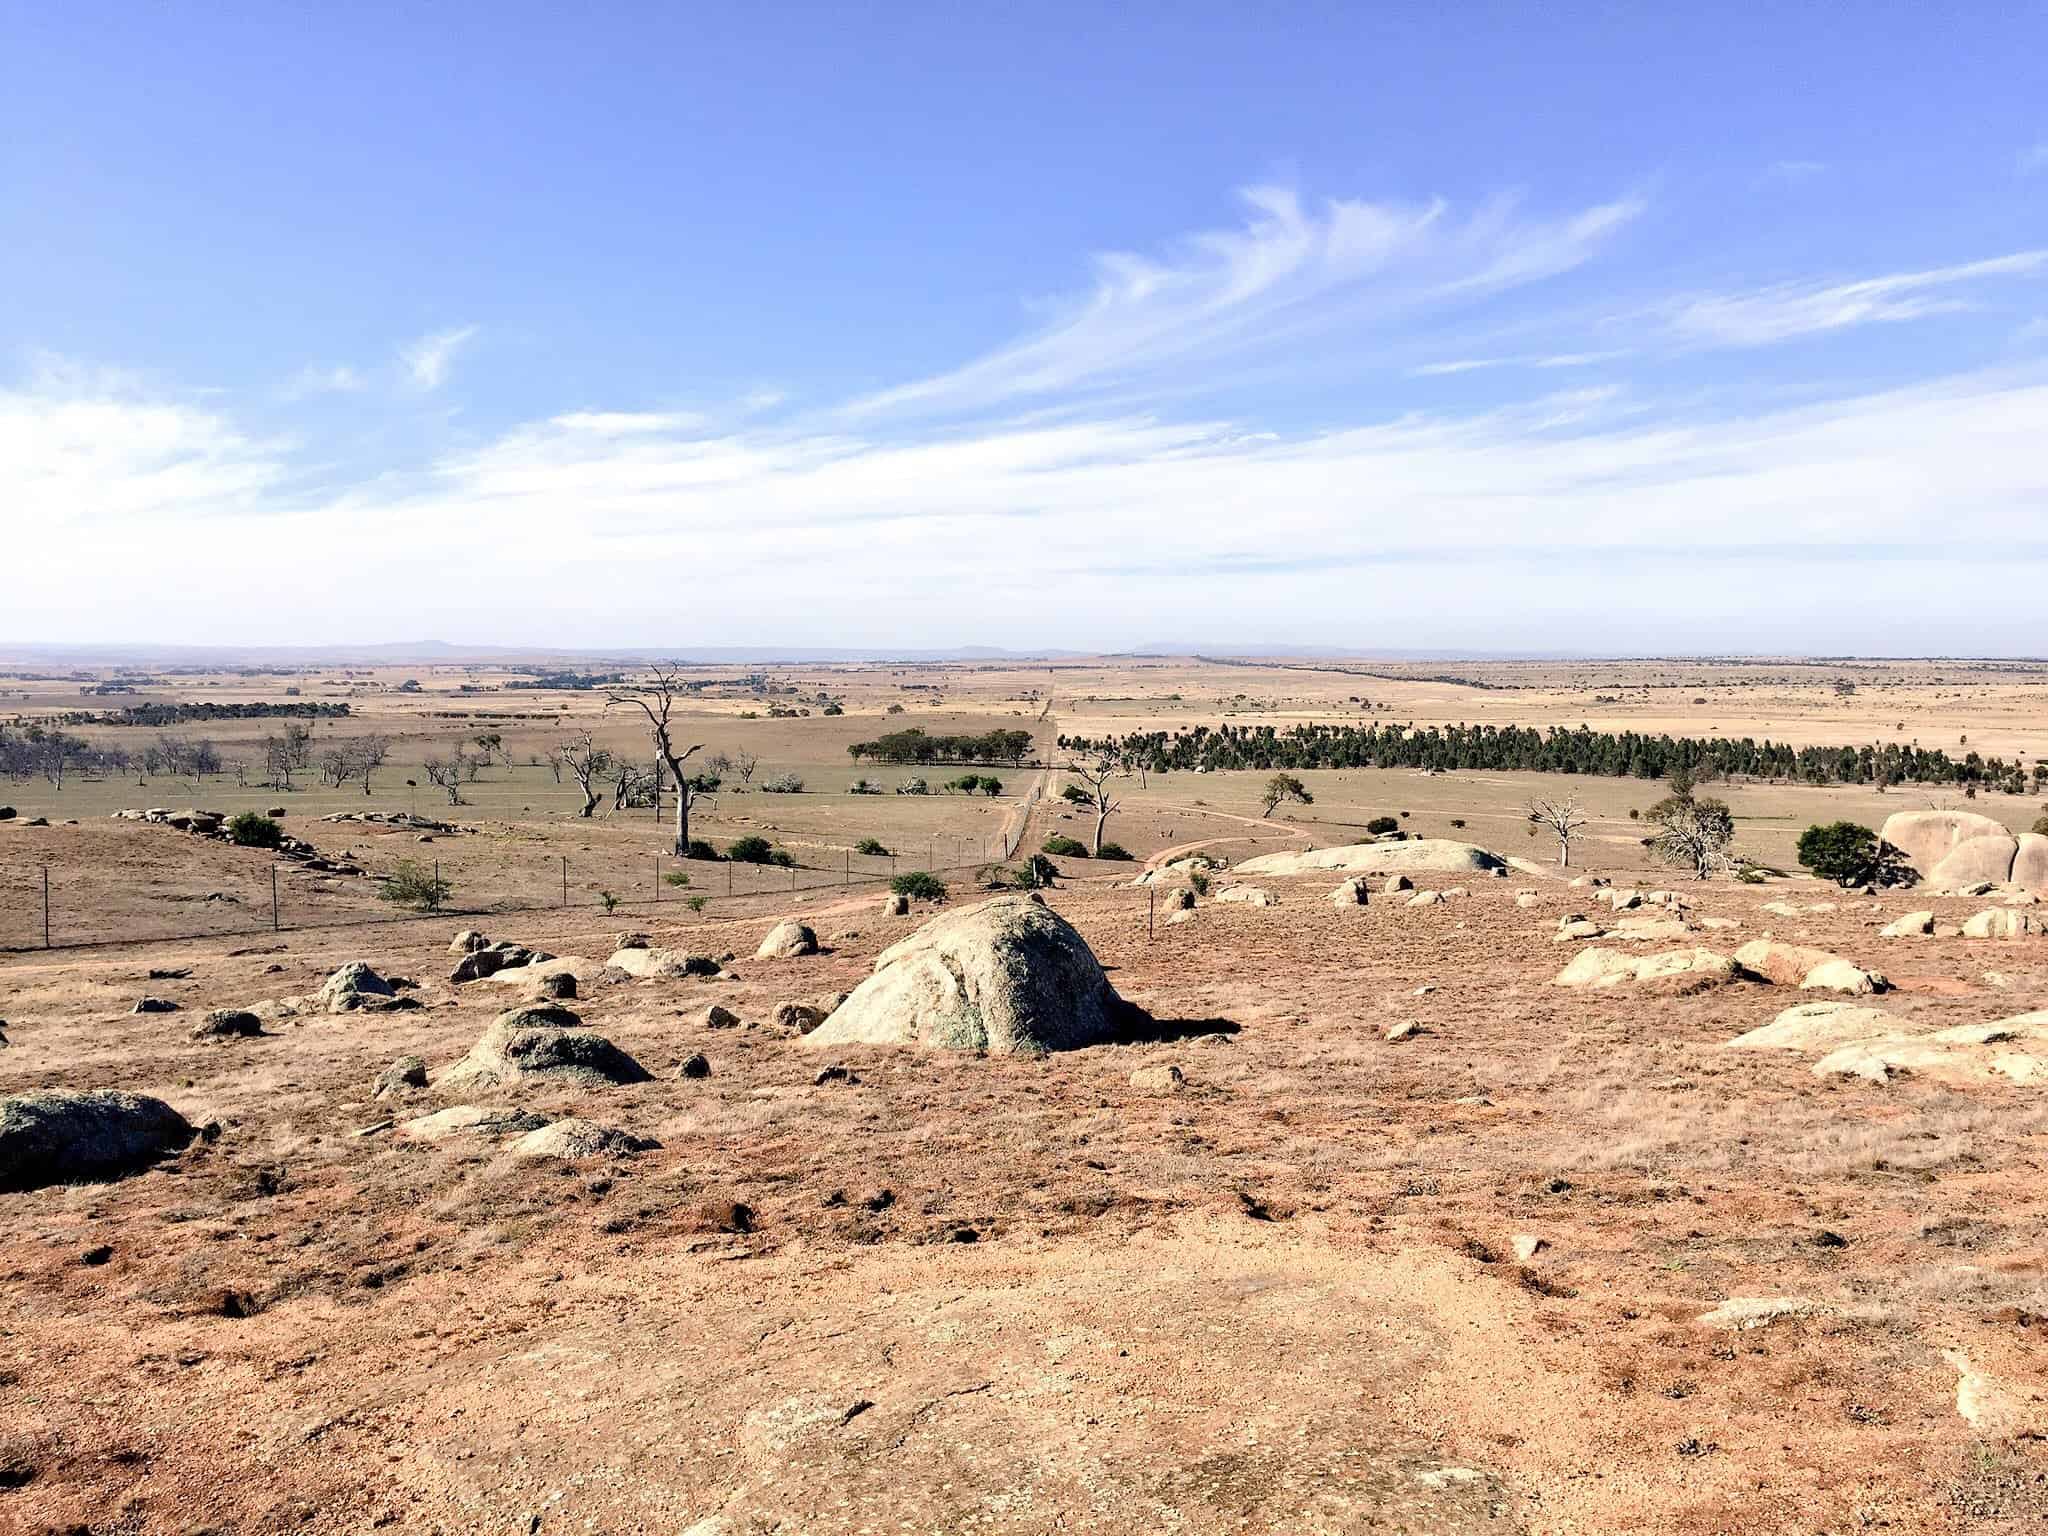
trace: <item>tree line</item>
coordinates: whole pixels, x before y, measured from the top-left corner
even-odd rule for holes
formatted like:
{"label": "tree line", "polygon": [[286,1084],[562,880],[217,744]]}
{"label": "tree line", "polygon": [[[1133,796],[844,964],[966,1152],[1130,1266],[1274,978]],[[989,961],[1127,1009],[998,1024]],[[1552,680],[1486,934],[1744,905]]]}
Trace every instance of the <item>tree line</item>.
{"label": "tree line", "polygon": [[[1665,734],[1493,725],[1416,726],[1392,723],[1359,725],[1304,724],[1288,728],[1229,725],[1097,739],[1061,736],[1062,751],[1109,754],[1150,771],[1384,768],[1515,771],[1658,779],[1680,772],[1701,777],[1744,777],[1826,784],[1961,784],[2024,793],[2030,776],[2021,764],[1970,752],[1959,758],[1911,744],[1890,743],[1835,747],[1798,747],[1769,740],[1677,737]],[[2030,775],[2037,792],[2048,779],[2048,763],[2036,763]]]}
{"label": "tree line", "polygon": [[978,734],[929,734],[920,728],[907,728],[869,741],[850,744],[847,749],[854,760],[890,764],[976,763],[991,762],[1020,766],[1032,751],[1033,735],[1029,730],[1001,728]]}
{"label": "tree line", "polygon": [[285,717],[318,719],[348,717],[352,710],[347,702],[220,703],[196,701],[192,702],[151,702],[108,712],[70,711],[55,717],[57,723],[67,725],[98,725],[144,727],[161,727],[194,722]]}

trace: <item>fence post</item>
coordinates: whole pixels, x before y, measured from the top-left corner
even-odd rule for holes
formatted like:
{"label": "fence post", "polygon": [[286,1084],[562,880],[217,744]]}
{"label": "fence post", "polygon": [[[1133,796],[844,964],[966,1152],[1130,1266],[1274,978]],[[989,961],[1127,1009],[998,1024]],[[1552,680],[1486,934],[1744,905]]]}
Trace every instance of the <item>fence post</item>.
{"label": "fence post", "polygon": [[733,893],[733,868],[732,863],[729,859],[727,862],[728,880],[728,897]]}
{"label": "fence post", "polygon": [[565,856],[560,856],[561,868],[561,905],[566,908],[568,903],[567,861]]}
{"label": "fence post", "polygon": [[48,865],[43,865],[41,871],[43,930],[44,948],[51,948],[49,886],[49,874]]}
{"label": "fence post", "polygon": [[797,867],[793,862],[790,868],[790,890],[795,891],[797,887]]}
{"label": "fence post", "polygon": [[850,885],[851,881],[850,861],[851,855],[850,850],[845,853],[845,874],[844,883]]}
{"label": "fence post", "polygon": [[434,884],[431,894],[432,910],[438,913],[442,890],[440,862],[437,858],[434,862]]}
{"label": "fence post", "polygon": [[1148,887],[1148,940],[1156,938],[1156,887]]}
{"label": "fence post", "polygon": [[660,855],[656,854],[653,859],[653,900],[658,903],[660,886]]}
{"label": "fence post", "polygon": [[273,863],[270,871],[271,881],[273,932],[280,931],[278,878],[276,865]]}

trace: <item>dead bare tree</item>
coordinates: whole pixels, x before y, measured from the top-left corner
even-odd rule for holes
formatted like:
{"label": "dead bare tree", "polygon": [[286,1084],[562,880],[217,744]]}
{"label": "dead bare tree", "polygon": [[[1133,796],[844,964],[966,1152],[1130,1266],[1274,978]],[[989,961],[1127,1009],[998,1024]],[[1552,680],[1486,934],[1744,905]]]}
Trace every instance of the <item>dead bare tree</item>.
{"label": "dead bare tree", "polygon": [[1567,797],[1560,800],[1536,799],[1528,804],[1528,819],[1531,824],[1546,827],[1557,837],[1559,845],[1558,860],[1561,867],[1569,867],[1571,842],[1590,821],[1578,806],[1575,798]]}
{"label": "dead bare tree", "polygon": [[739,749],[730,754],[729,765],[732,771],[738,773],[743,785],[750,786],[752,778],[759,764],[758,756],[753,752],[743,749]]}
{"label": "dead bare tree", "polygon": [[353,766],[362,783],[364,796],[368,798],[371,794],[372,774],[387,761],[389,753],[389,739],[380,735],[371,735],[357,740]]}
{"label": "dead bare tree", "polygon": [[463,805],[460,790],[463,780],[464,754],[459,747],[452,760],[429,758],[422,763],[422,770],[432,784],[446,791],[450,806]]}
{"label": "dead bare tree", "polygon": [[1130,767],[1121,755],[1105,752],[1097,752],[1072,759],[1063,766],[1089,785],[1096,817],[1093,842],[1093,855],[1100,857],[1107,818],[1122,802],[1108,797],[1107,786],[1112,780],[1129,775]]}
{"label": "dead bare tree", "polygon": [[611,753],[595,745],[593,732],[585,731],[571,740],[558,744],[550,756],[550,762],[555,765],[558,783],[560,773],[564,767],[573,777],[584,798],[579,814],[583,819],[592,817],[600,800],[593,782],[608,770],[611,763]]}
{"label": "dead bare tree", "polygon": [[675,741],[673,716],[679,695],[686,690],[680,671],[671,663],[668,668],[651,667],[649,681],[607,690],[607,709],[616,706],[637,708],[644,714],[654,750],[676,786],[675,857],[687,857],[690,810],[701,792],[692,787],[682,765],[703,747],[702,742],[679,748]]}

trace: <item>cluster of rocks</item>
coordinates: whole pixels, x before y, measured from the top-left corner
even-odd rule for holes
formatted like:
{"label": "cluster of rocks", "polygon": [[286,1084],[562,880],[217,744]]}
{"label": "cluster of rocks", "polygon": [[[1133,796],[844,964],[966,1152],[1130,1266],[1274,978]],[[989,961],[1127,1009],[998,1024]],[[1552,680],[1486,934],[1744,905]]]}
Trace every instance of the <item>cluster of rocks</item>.
{"label": "cluster of rocks", "polygon": [[[221,843],[233,842],[227,830],[228,814],[213,810],[150,808],[120,810],[110,813],[110,818],[163,825]],[[331,859],[321,855],[315,845],[285,833],[274,849],[268,850],[311,871],[358,877],[365,872],[360,866],[346,859]],[[283,808],[273,808],[268,814],[274,818],[287,814]]]}
{"label": "cluster of rocks", "polygon": [[1739,979],[1817,990],[1863,995],[1888,991],[1890,984],[1881,973],[1870,971],[1828,951],[1764,939],[1745,944],[1730,956],[1696,947],[1642,956],[1595,948],[1581,951],[1552,982],[1555,986],[1599,990],[1634,982],[1683,980],[1688,985],[1710,985]]}
{"label": "cluster of rocks", "polygon": [[1475,845],[1445,839],[1419,839],[1401,842],[1356,844],[1296,853],[1269,854],[1246,860],[1235,867],[1240,875],[1286,876],[1325,872],[1352,874],[1456,874],[1506,876],[1510,865],[1501,857]]}
{"label": "cluster of rocks", "polygon": [[476,930],[464,930],[455,935],[449,944],[449,953],[459,957],[450,975],[450,983],[457,986],[492,977],[502,972],[530,968],[556,959],[551,953],[511,941],[494,941]]}
{"label": "cluster of rocks", "polygon": [[1811,1071],[1818,1077],[1847,1077],[1882,1083],[1900,1075],[1921,1074],[1952,1082],[2004,1081],[2027,1086],[2048,1083],[2048,1009],[1980,1023],[1924,1029],[1874,1006],[1824,1001],[1789,1007],[1768,1023],[1726,1042],[1727,1049],[1792,1051],[1815,1056]]}
{"label": "cluster of rocks", "polygon": [[2015,939],[2048,932],[2048,923],[2029,912],[2008,907],[1981,910],[1959,923],[1941,923],[1932,909],[1905,913],[1880,929],[1880,936],[1888,938],[1921,937],[1984,939]]}
{"label": "cluster of rocks", "polygon": [[1926,884],[1935,889],[1964,891],[1977,886],[2011,885],[2036,894],[2048,894],[2048,837],[2035,833],[2014,834],[1993,818],[1965,811],[1924,811],[1893,814],[1884,824],[1879,837],[1903,857]]}
{"label": "cluster of rocks", "polygon": [[457,825],[407,812],[388,812],[365,810],[332,813],[319,818],[322,822],[333,823],[356,822],[390,826],[409,831],[431,834],[453,834],[468,830]]}

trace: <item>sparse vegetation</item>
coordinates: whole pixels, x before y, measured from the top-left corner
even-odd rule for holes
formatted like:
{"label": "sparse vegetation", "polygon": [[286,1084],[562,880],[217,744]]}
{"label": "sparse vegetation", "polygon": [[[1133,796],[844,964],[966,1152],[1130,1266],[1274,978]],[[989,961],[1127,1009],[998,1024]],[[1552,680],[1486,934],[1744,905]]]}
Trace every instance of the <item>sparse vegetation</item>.
{"label": "sparse vegetation", "polygon": [[726,857],[733,862],[790,867],[795,863],[793,855],[772,845],[767,838],[753,833],[736,839],[728,845]]}
{"label": "sparse vegetation", "polygon": [[1045,839],[1041,846],[1043,854],[1059,857],[1086,858],[1090,856],[1088,846],[1075,839],[1061,834],[1055,834]]}
{"label": "sparse vegetation", "polygon": [[283,829],[277,821],[253,811],[245,811],[235,814],[225,825],[230,840],[238,846],[271,849],[279,848],[283,837]]}
{"label": "sparse vegetation", "polygon": [[890,888],[893,893],[910,899],[938,903],[947,900],[947,887],[934,875],[924,871],[912,871],[897,875],[891,880]]}
{"label": "sparse vegetation", "polygon": [[1370,819],[1365,825],[1366,833],[1377,836],[1382,836],[1399,831],[1400,823],[1395,817],[1383,815]]}
{"label": "sparse vegetation", "polygon": [[393,904],[424,912],[438,911],[445,905],[453,891],[452,883],[439,875],[432,866],[410,859],[401,859],[377,892],[380,899]]}
{"label": "sparse vegetation", "polygon": [[891,851],[879,840],[873,837],[865,837],[856,844],[854,851],[864,856],[875,857],[888,857]]}

